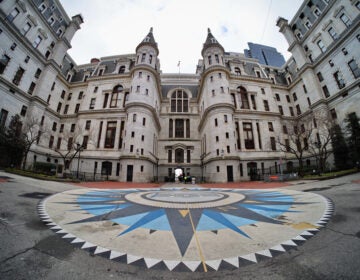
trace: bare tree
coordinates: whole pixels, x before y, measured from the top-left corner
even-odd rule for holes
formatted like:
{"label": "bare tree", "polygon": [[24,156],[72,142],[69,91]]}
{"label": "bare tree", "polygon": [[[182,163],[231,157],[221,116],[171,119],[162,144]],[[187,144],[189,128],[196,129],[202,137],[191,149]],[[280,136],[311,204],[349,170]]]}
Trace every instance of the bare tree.
{"label": "bare tree", "polygon": [[302,176],[303,174],[303,160],[304,156],[309,149],[309,144],[311,140],[311,137],[314,131],[314,127],[312,117],[312,115],[309,115],[302,118],[288,119],[282,121],[283,129],[287,132],[283,138],[279,136],[276,140],[280,147],[281,151],[294,156],[298,160],[299,170],[299,175]]}
{"label": "bare tree", "polygon": [[74,129],[60,133],[58,141],[62,142],[61,143],[59,148],[56,144],[54,151],[62,158],[63,162],[64,170],[68,169],[70,164],[74,158],[78,155],[78,153],[87,148],[87,145],[92,143],[93,135],[93,130],[84,130],[79,124]]}
{"label": "bare tree", "polygon": [[22,131],[24,143],[24,149],[22,163],[22,169],[26,169],[27,156],[31,148],[34,143],[39,141],[41,136],[48,134],[48,129],[42,126],[40,121],[37,118],[33,117],[28,117],[24,122],[22,126]]}
{"label": "bare tree", "polygon": [[326,168],[326,162],[332,151],[330,144],[332,139],[332,129],[336,123],[331,117],[328,111],[321,111],[314,114],[314,118],[313,122],[314,126],[314,133],[312,139],[309,144],[309,148],[308,152],[317,160],[319,172],[324,172]]}

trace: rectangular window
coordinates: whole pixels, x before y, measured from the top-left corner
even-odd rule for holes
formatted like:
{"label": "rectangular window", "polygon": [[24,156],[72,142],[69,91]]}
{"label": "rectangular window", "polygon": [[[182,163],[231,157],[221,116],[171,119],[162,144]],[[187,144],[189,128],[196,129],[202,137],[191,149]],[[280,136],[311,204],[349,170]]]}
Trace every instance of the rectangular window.
{"label": "rectangular window", "polygon": [[62,139],[60,136],[57,141],[56,149],[59,150],[60,150],[61,146]]}
{"label": "rectangular window", "polygon": [[67,114],[68,112],[69,105],[68,104],[66,105],[65,106],[63,114]]}
{"label": "rectangular window", "polygon": [[100,146],[100,144],[102,132],[103,121],[100,122],[98,137],[97,146],[98,149]]}
{"label": "rectangular window", "polygon": [[227,146],[227,152],[229,155],[230,151],[230,146]]}
{"label": "rectangular window", "polygon": [[186,138],[190,138],[190,119],[186,119]]}
{"label": "rectangular window", "polygon": [[278,108],[281,115],[284,115],[282,106],[280,105],[279,104]]}
{"label": "rectangular window", "polygon": [[96,98],[91,98],[90,105],[89,104],[89,109],[94,109],[95,107]]}
{"label": "rectangular window", "polygon": [[285,139],[285,143],[286,151],[289,152],[290,152],[290,144],[289,139]]}
{"label": "rectangular window", "polygon": [[91,120],[87,120],[85,126],[85,130],[89,130],[91,126]]}
{"label": "rectangular window", "polygon": [[182,119],[176,119],[175,122],[175,137],[178,138],[184,138],[184,120]]}
{"label": "rectangular window", "polygon": [[82,147],[85,149],[87,149],[88,142],[89,136],[85,135],[84,137],[83,135],[83,140]]}
{"label": "rectangular window", "polygon": [[224,115],[224,122],[227,123],[228,121],[227,115]]}
{"label": "rectangular window", "polygon": [[343,13],[340,17],[341,21],[348,27],[353,23],[351,21],[345,13]]}
{"label": "rectangular window", "polygon": [[71,127],[70,132],[74,132],[75,130],[76,124],[71,124]]}
{"label": "rectangular window", "polygon": [[288,103],[291,103],[290,96],[288,95],[286,95],[286,99]]}
{"label": "rectangular window", "polygon": [[132,153],[134,150],[134,146],[132,145],[130,145],[130,152]]}
{"label": "rectangular window", "polygon": [[60,113],[62,105],[61,101],[60,103],[59,101],[57,108],[57,113]]}
{"label": "rectangular window", "polygon": [[1,56],[0,63],[0,74],[4,74],[3,73],[8,64],[10,60],[10,57],[4,54]]}
{"label": "rectangular window", "polygon": [[214,121],[215,123],[215,127],[219,126],[218,125],[218,122],[216,117]]}
{"label": "rectangular window", "polygon": [[275,96],[277,101],[280,101],[280,97],[279,94],[276,93]]}
{"label": "rectangular window", "polygon": [[296,104],[297,115],[301,115],[301,111],[299,103],[297,106]]}
{"label": "rectangular window", "polygon": [[168,150],[168,163],[171,163],[172,161],[172,150]]}
{"label": "rectangular window", "polygon": [[269,111],[269,105],[267,100],[263,100],[264,106],[265,111]]}
{"label": "rectangular window", "polygon": [[29,90],[28,88],[28,92],[31,96],[35,88],[36,85],[33,81],[30,85]]}
{"label": "rectangular window", "polygon": [[341,89],[345,87],[345,82],[343,78],[342,77],[342,76],[339,71],[336,71],[333,75],[337,84],[339,89]]}
{"label": "rectangular window", "polygon": [[103,108],[106,108],[107,106],[109,94],[107,92],[104,96]]}
{"label": "rectangular window", "polygon": [[308,96],[307,101],[310,108],[311,105],[311,101],[309,97]]}
{"label": "rectangular window", "polygon": [[295,92],[293,94],[293,98],[294,102],[297,101],[297,96]]}
{"label": "rectangular window", "polygon": [[307,93],[307,89],[305,85],[303,85],[303,89],[305,94]]}
{"label": "rectangular window", "polygon": [[171,119],[169,119],[169,138],[172,138],[173,136],[173,120]]}
{"label": "rectangular window", "polygon": [[2,109],[0,115],[0,127],[3,127],[1,128],[5,127],[8,114],[8,111],[4,109]]}
{"label": "rectangular window", "polygon": [[360,67],[359,69],[358,65],[354,59],[353,59],[348,62],[348,65],[354,77],[355,78],[356,78],[360,77]]}
{"label": "rectangular window", "polygon": [[75,110],[74,113],[78,113],[79,111],[80,104],[76,104]]}
{"label": "rectangular window", "polygon": [[111,96],[110,107],[112,108],[117,107],[118,93],[116,92],[117,93],[112,93]]}
{"label": "rectangular window", "polygon": [[326,85],[322,87],[323,91],[324,94],[327,99],[330,95],[329,91]]}
{"label": "rectangular window", "polygon": [[53,146],[54,140],[54,136],[51,135],[49,141],[49,148],[51,149]]}
{"label": "rectangular window", "polygon": [[293,116],[294,116],[294,112],[293,107],[289,107],[290,115]]}
{"label": "rectangular window", "polygon": [[6,18],[9,22],[12,22],[20,12],[19,11],[17,8],[14,8],[11,12]]}
{"label": "rectangular window", "polygon": [[68,141],[68,145],[67,146],[68,150],[72,150],[73,146],[73,137],[69,137]]}
{"label": "rectangular window", "polygon": [[322,41],[323,40],[319,40],[318,39],[317,44],[322,53],[324,53],[327,49]]}
{"label": "rectangular window", "polygon": [[31,28],[31,24],[27,22],[27,24],[26,22],[23,28],[22,27],[21,33],[24,37],[25,36]]}
{"label": "rectangular window", "polygon": [[272,122],[268,122],[268,127],[270,132],[273,132],[274,131],[273,124]]}
{"label": "rectangular window", "polygon": [[337,119],[337,114],[335,109],[331,109],[330,112],[332,119],[335,120]]}
{"label": "rectangular window", "polygon": [[284,134],[288,134],[287,126],[285,125],[283,125],[283,132]]}
{"label": "rectangular window", "polygon": [[27,106],[23,105],[20,113],[21,116],[25,116],[27,111]]}
{"label": "rectangular window", "polygon": [[188,149],[187,152],[187,163],[191,163],[191,150]]}
{"label": "rectangular window", "polygon": [[255,95],[250,95],[250,99],[252,104],[253,110],[256,110],[256,108]]}
{"label": "rectangular window", "polygon": [[276,146],[275,137],[270,137],[271,149],[271,150],[276,151]]}
{"label": "rectangular window", "polygon": [[20,85],[19,84],[22,78],[25,71],[23,68],[19,67],[13,79],[13,83],[16,85]]}
{"label": "rectangular window", "polygon": [[42,40],[43,39],[39,36],[38,35],[34,41],[33,41],[32,45],[35,49],[36,48],[38,47]]}
{"label": "rectangular window", "polygon": [[252,127],[252,123],[243,123],[244,138],[245,142],[245,148],[248,149],[254,149],[255,147],[254,143]]}
{"label": "rectangular window", "polygon": [[338,36],[333,27],[330,27],[328,30],[329,35],[331,36],[333,40],[335,40],[339,37]]}
{"label": "rectangular window", "polygon": [[61,123],[59,132],[62,133],[64,129],[64,124],[62,124]]}
{"label": "rectangular window", "polygon": [[105,139],[105,148],[114,148],[115,138],[116,132],[116,128],[117,122],[108,122],[107,125]]}
{"label": "rectangular window", "polygon": [[143,126],[147,125],[146,124],[146,118],[143,118],[142,123]]}
{"label": "rectangular window", "polygon": [[64,89],[61,94],[61,99],[64,99],[65,97],[65,95],[66,93]]}
{"label": "rectangular window", "polygon": [[322,82],[324,79],[320,71],[319,73],[318,71],[317,76],[319,81]]}

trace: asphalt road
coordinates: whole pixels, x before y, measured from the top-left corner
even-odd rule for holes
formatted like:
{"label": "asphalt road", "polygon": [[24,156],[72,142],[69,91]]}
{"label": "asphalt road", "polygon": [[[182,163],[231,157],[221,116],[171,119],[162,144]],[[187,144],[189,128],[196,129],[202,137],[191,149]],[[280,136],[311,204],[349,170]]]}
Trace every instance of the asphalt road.
{"label": "asphalt road", "polygon": [[100,256],[94,256],[83,250],[75,248],[43,224],[38,217],[36,206],[44,196],[63,191],[73,189],[77,187],[60,183],[37,180],[0,172],[0,178],[6,176],[12,178],[7,182],[0,182],[0,279],[4,280],[23,279],[29,280],[50,279],[160,279],[297,279],[360,279],[360,182],[360,173],[331,180],[314,182],[287,187],[290,189],[308,191],[320,194],[331,199],[335,205],[335,212],[329,223],[314,236],[301,245],[287,252],[272,258],[265,258],[257,264],[252,264],[235,270],[201,273],[186,273],[147,269],[108,260]]}

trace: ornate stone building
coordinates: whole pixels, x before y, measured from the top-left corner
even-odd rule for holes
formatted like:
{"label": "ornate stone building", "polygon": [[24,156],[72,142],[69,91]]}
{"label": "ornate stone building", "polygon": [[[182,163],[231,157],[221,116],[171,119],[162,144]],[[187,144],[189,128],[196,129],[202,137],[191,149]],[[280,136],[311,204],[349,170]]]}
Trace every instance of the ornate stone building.
{"label": "ornate stone building", "polygon": [[246,57],[241,53],[227,52],[208,29],[195,74],[162,74],[158,57],[159,51],[152,29],[138,45],[134,54],[109,56],[91,60],[90,64],[78,65],[67,53],[73,37],[84,21],[80,15],[69,18],[58,0],[0,1],[0,93],[1,125],[8,125],[12,115],[20,114],[24,120],[35,117],[39,119],[39,129],[44,135],[32,147],[27,162],[29,168],[35,160],[63,163],[62,155],[83,147],[72,161],[65,160],[64,164],[71,170],[91,174],[104,173],[114,180],[144,182],[156,180],[164,181],[172,177],[175,168],[181,167],[185,173],[207,181],[218,182],[249,180],[255,175],[262,174],[271,167],[274,172],[280,172],[280,164],[297,161],[279,147],[278,138],[285,139],[287,135],[283,124],[283,120],[300,119],[318,110],[328,111],[340,124],[348,113],[357,112],[360,104],[359,85],[360,38],[359,23],[360,1],[346,0],[342,1],[306,0],[290,23],[286,19],[278,18],[277,25],[287,40],[292,57],[280,68],[262,65],[255,59]]}

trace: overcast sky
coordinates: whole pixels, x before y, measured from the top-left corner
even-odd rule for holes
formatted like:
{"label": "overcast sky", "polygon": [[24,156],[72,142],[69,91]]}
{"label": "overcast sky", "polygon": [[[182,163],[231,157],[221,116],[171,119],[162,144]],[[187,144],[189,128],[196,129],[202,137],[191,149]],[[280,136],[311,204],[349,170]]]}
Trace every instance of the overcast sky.
{"label": "overcast sky", "polygon": [[202,47],[207,35],[207,28],[210,28],[212,33],[226,51],[241,52],[248,47],[247,42],[258,43],[275,47],[280,52],[288,59],[291,55],[287,51],[288,46],[285,39],[276,26],[276,21],[279,16],[291,20],[303,1],[299,0],[75,0],[60,0],[70,17],[79,13],[84,17],[84,22],[72,41],[72,48],[69,52],[77,64],[88,63],[91,58],[134,53],[136,47],[144,38],[152,26],[154,37],[158,44],[161,69],[164,73],[176,73],[180,70],[177,66],[181,60],[180,69],[181,73],[195,73],[197,63],[201,56]]}

